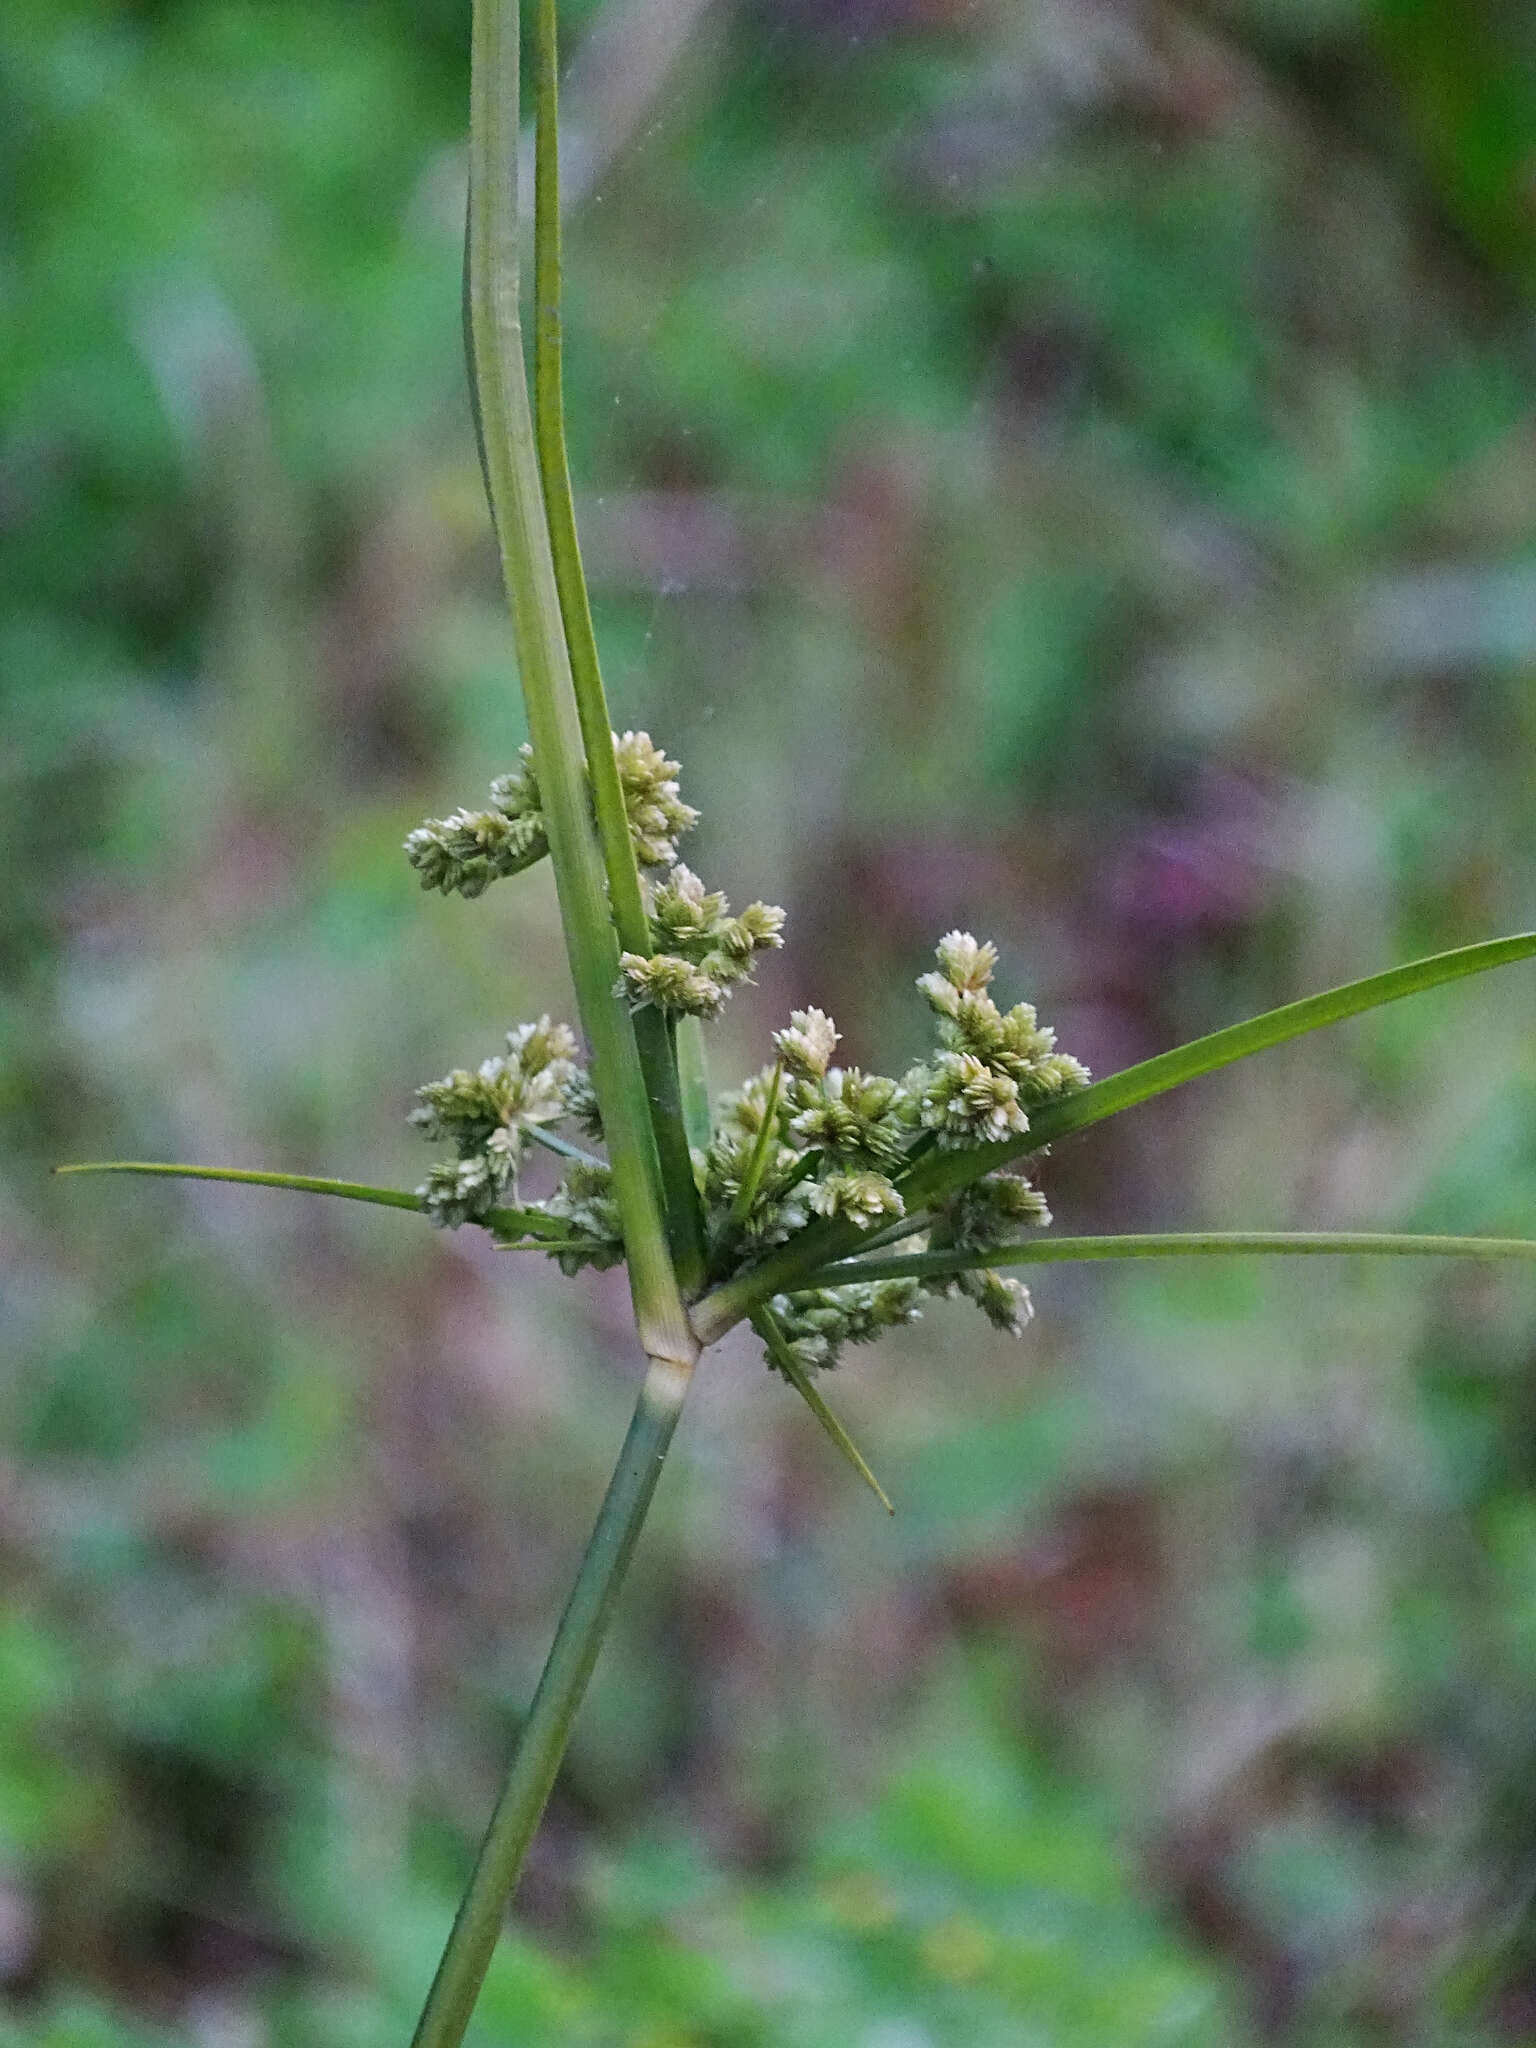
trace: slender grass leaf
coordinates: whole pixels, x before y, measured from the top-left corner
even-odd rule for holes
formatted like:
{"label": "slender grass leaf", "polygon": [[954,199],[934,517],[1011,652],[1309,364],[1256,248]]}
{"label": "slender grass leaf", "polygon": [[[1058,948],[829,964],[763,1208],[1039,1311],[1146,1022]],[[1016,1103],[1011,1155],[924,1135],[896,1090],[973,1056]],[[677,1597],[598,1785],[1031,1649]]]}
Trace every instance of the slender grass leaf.
{"label": "slender grass leaf", "polygon": [[807,1405],[835,1446],[872,1491],[888,1513],[895,1514],[894,1506],[844,1427],[831,1410],[807,1373],[795,1358],[776,1317],[764,1304],[753,1314],[752,1323],[778,1368]]}
{"label": "slender grass leaf", "polygon": [[[562,278],[558,152],[557,30],[554,0],[541,0],[537,20],[534,264],[534,433],[556,588],[614,926],[621,949],[648,957],[654,947],[621,780],[617,766],[574,510],[564,427],[561,294]],[[646,1008],[631,1020],[661,1177],[668,1240],[684,1293],[697,1291],[704,1277],[703,1218],[691,1163],[684,1097],[673,1034],[660,1012]]]}
{"label": "slender grass leaf", "polygon": [[[329,1178],[280,1172],[160,1162],[108,1161],[65,1164],[54,1169],[58,1175],[116,1173],[223,1182],[319,1194],[425,1214],[420,1196],[413,1192]],[[486,1227],[557,1243],[571,1242],[575,1235],[560,1219],[517,1208],[499,1208],[489,1211],[483,1219]]]}
{"label": "slender grass leaf", "polygon": [[968,1271],[1017,1265],[1172,1257],[1210,1257],[1251,1255],[1447,1257],[1536,1261],[1536,1240],[1402,1233],[1296,1232],[1216,1232],[1044,1237],[988,1250],[942,1250],[871,1259],[852,1259],[832,1263],[806,1278],[806,1287],[827,1287],[879,1280],[940,1277]]}
{"label": "slender grass leaf", "polygon": [[1008,1162],[1177,1087],[1301,1035],[1454,980],[1474,975],[1536,955],[1536,932],[1528,932],[1435,954],[1274,1009],[1146,1060],[1031,1113],[1030,1129],[1024,1137],[973,1151],[931,1154],[898,1183],[911,1210],[937,1194],[951,1191]]}

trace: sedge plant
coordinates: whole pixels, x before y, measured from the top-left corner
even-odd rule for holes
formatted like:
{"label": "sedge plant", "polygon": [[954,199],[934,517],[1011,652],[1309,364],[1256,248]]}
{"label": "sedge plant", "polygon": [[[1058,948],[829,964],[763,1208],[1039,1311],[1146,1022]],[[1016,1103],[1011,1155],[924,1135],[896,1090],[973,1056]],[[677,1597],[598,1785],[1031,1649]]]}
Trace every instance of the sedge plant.
{"label": "sedge plant", "polygon": [[[464,323],[482,465],[512,619],[530,741],[480,810],[461,809],[410,832],[405,850],[424,888],[472,896],[546,857],[552,862],[580,1029],[542,1017],[516,1026],[501,1053],[421,1087],[412,1120],[445,1151],[414,1192],[277,1172],[124,1161],[63,1168],[236,1181],[387,1205],[553,1258],[567,1272],[625,1264],[645,1374],[631,1422],[414,2037],[415,2048],[455,2048],[463,2034],[562,1757],[700,1356],[741,1322],[886,1508],[891,1505],[819,1389],[843,1348],[910,1320],[934,1297],[967,1298],[998,1327],[1021,1332],[1032,1308],[1014,1269],[1055,1261],[1267,1254],[1536,1258],[1536,1240],[1379,1234],[1250,1233],[1039,1236],[1051,1217],[1028,1169],[1049,1144],[1237,1060],[1374,1007],[1536,954],[1536,932],[1504,937],[1415,961],[1256,1016],[1095,1082],[1024,1001],[998,1001],[996,949],[963,931],[946,933],[920,986],[934,1014],[934,1041],[898,1079],[839,1064],[834,1020],[817,1007],[791,1014],[760,1070],[714,1100],[705,1075],[704,1032],[762,953],[784,944],[784,912],[757,901],[736,912],[679,858],[697,814],[681,795],[679,765],[644,732],[613,730],[602,681],[574,519],[563,432],[555,0],[538,2],[532,350],[524,349],[520,260],[518,0],[474,0]],[[522,1200],[518,1171],[531,1146],[558,1154],[566,1170],[553,1196]]]}

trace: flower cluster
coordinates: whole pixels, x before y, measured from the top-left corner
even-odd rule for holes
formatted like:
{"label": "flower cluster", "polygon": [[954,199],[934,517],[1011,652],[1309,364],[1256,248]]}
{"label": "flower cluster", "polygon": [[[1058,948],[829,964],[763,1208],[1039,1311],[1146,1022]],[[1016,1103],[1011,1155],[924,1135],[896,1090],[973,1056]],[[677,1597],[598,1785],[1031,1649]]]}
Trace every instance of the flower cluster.
{"label": "flower cluster", "polygon": [[[521,746],[519,768],[492,781],[489,809],[475,812],[461,809],[440,820],[429,820],[408,835],[404,847],[425,888],[476,898],[492,881],[534,865],[548,850],[547,833],[531,746]],[[678,840],[697,823],[698,813],[680,799],[677,763],[668,759],[644,731],[613,735],[615,758],[637,860],[646,868],[676,862]]]}
{"label": "flower cluster", "polygon": [[717,1017],[731,989],[749,976],[756,953],[782,946],[783,909],[759,902],[750,903],[739,916],[733,916],[722,892],[707,890],[700,878],[684,865],[674,865],[664,882],[656,884],[651,892],[650,915],[655,952],[649,958],[629,951],[620,956],[624,976],[619,988],[635,1008],[651,1005],[669,1014]]}
{"label": "flower cluster", "polygon": [[[770,1304],[792,1358],[803,1371],[816,1372],[834,1367],[845,1344],[871,1342],[887,1329],[918,1319],[923,1287],[917,1280],[888,1280],[775,1296]],[[775,1363],[770,1352],[768,1362],[772,1369]]]}
{"label": "flower cluster", "polygon": [[667,866],[677,861],[678,840],[696,826],[700,813],[680,798],[680,764],[667,758],[644,731],[615,736],[615,758],[638,864],[646,868]]}
{"label": "flower cluster", "polygon": [[[504,1056],[484,1060],[472,1071],[462,1066],[417,1090],[411,1121],[430,1137],[452,1141],[456,1156],[434,1165],[418,1192],[429,1218],[443,1229],[457,1229],[461,1223],[487,1223],[506,1194],[516,1195],[519,1168],[531,1138],[568,1118],[592,1123],[592,1084],[580,1062],[570,1027],[543,1018],[509,1032]],[[531,1206],[560,1221],[569,1221],[573,1234],[592,1240],[592,1249],[580,1264],[611,1264],[624,1253],[610,1204],[595,1206],[606,1192],[607,1168],[599,1166],[602,1189],[590,1180],[571,1187],[572,1173],[558,1196]]]}
{"label": "flower cluster", "polygon": [[996,948],[955,930],[941,939],[937,951],[941,971],[922,975],[918,985],[939,1017],[942,1050],[933,1061],[910,1072],[903,1085],[916,1102],[918,1120],[943,1148],[970,1148],[1023,1135],[1029,1130],[1028,1108],[1084,1086],[1088,1070],[1073,1057],[1055,1051],[1055,1032],[1039,1025],[1034,1006],[1022,1001],[1003,1014],[987,991],[997,960]]}
{"label": "flower cluster", "polygon": [[557,1191],[544,1202],[533,1206],[548,1217],[571,1225],[573,1241],[552,1249],[552,1256],[569,1276],[588,1266],[601,1270],[617,1264],[623,1259],[623,1237],[618,1208],[611,1191],[611,1173],[600,1161],[572,1163]]}
{"label": "flower cluster", "polygon": [[[899,1080],[834,1063],[840,1036],[831,1017],[816,1007],[795,1012],[773,1039],[775,1061],[716,1103],[709,1144],[695,1159],[712,1281],[743,1270],[817,1221],[839,1222],[872,1245],[979,1255],[1051,1220],[1041,1193],[1018,1172],[993,1172],[909,1212],[913,1167],[932,1150],[974,1149],[1027,1134],[1031,1108],[1083,1086],[1089,1077],[1024,1001],[1002,1011],[990,993],[997,949],[955,930],[939,941],[936,968],[917,982],[938,1020],[936,1048]],[[571,1031],[544,1018],[511,1033],[506,1054],[422,1088],[412,1119],[431,1136],[451,1139],[456,1156],[434,1167],[419,1194],[436,1223],[481,1222],[542,1246],[569,1272],[623,1258],[622,1224],[605,1163],[550,1134],[565,1119],[601,1138],[592,1091]],[[676,768],[645,734],[627,733],[613,742],[639,863],[669,871],[644,883],[654,952],[623,954],[617,995],[672,1015],[714,1017],[760,953],[782,945],[783,911],[756,901],[739,913],[676,859],[676,842],[698,816],[680,797]],[[983,1265],[923,1279],[859,1280],[776,1295],[768,1306],[774,1342],[802,1372],[831,1368],[843,1348],[917,1316],[924,1294],[969,1298],[999,1328],[1018,1333],[1032,1313],[1026,1288]],[[413,832],[406,848],[425,885],[477,895],[493,877],[529,864],[546,846],[533,758],[525,747],[521,769],[493,785],[491,812],[457,814]],[[554,1195],[498,1217],[529,1142],[538,1138],[573,1161]]]}
{"label": "flower cluster", "polygon": [[[1083,1086],[1089,1077],[1080,1062],[1055,1051],[1054,1037],[1024,1002],[1003,1014],[987,992],[996,962],[995,948],[955,931],[938,945],[939,969],[918,982],[939,1017],[939,1048],[900,1081],[832,1064],[840,1037],[830,1016],[817,1009],[796,1012],[774,1039],[778,1060],[721,1103],[715,1134],[704,1163],[706,1206],[729,1247],[748,1260],[793,1236],[814,1216],[837,1218],[909,1250],[981,1251],[1007,1245],[1024,1229],[1050,1222],[1044,1198],[1022,1174],[997,1171],[928,1206],[904,1234],[903,1172],[925,1146],[975,1145],[1027,1132],[1027,1107]],[[811,1371],[834,1364],[842,1346],[917,1316],[923,1293],[969,1298],[998,1327],[1018,1334],[1032,1313],[1028,1292],[1019,1282],[985,1268],[930,1279],[858,1283],[777,1297],[770,1306],[798,1364]]]}
{"label": "flower cluster", "polygon": [[493,880],[521,871],[539,861],[549,850],[530,746],[522,746],[520,768],[492,781],[490,808],[476,813],[462,808],[439,820],[429,820],[408,835],[404,850],[421,877],[422,888],[477,898]]}
{"label": "flower cluster", "polygon": [[[932,1206],[928,1240],[931,1249],[983,1250],[1012,1242],[1022,1228],[1048,1226],[1051,1214],[1041,1192],[1020,1175],[999,1172],[980,1179]],[[1018,1336],[1034,1313],[1028,1290],[1021,1282],[984,1267],[959,1273],[948,1280],[932,1283],[936,1291],[946,1291],[972,1300],[996,1327]]]}

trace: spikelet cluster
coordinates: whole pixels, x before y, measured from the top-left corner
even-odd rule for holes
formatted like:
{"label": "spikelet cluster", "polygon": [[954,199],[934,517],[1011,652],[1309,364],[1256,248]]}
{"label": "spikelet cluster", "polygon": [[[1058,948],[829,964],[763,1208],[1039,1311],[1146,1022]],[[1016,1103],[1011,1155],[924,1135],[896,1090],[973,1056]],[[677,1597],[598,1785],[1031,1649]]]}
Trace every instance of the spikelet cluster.
{"label": "spikelet cluster", "polygon": [[[907,1215],[906,1170],[927,1150],[979,1149],[1027,1135],[1031,1109],[1084,1086],[1089,1076],[1024,1001],[1003,1011],[991,995],[997,948],[962,931],[949,932],[918,985],[937,1019],[937,1045],[900,1080],[836,1062],[839,1030],[823,1009],[798,1009],[773,1037],[774,1061],[716,1103],[709,1145],[694,1157],[713,1280],[747,1267],[819,1219],[838,1221],[881,1245],[975,1253],[1002,1247],[1051,1220],[1042,1194],[1019,1172],[993,1172]],[[532,1134],[568,1122],[602,1138],[592,1088],[570,1029],[542,1018],[511,1033],[506,1053],[420,1089],[412,1120],[430,1136],[451,1141],[455,1155],[433,1167],[419,1195],[436,1223],[506,1223],[513,1242],[536,1241],[569,1272],[623,1259],[622,1227],[607,1164],[585,1153],[575,1157],[554,1195],[500,1219]],[[679,794],[678,767],[643,732],[614,736],[615,755],[639,864],[667,871],[644,882],[654,951],[623,954],[617,995],[675,1016],[715,1017],[761,953],[783,945],[784,912],[760,901],[733,915],[726,897],[677,860],[677,841],[698,819]],[[807,1373],[834,1366],[842,1349],[916,1317],[926,1294],[970,1299],[996,1327],[1018,1334],[1032,1314],[1028,1291],[1017,1281],[984,1267],[948,1277],[857,1282],[775,1296],[771,1311],[794,1364]],[[496,877],[532,863],[547,847],[534,760],[526,747],[519,768],[493,785],[491,809],[430,822],[411,835],[406,850],[426,886],[476,896]]]}
{"label": "spikelet cluster", "polygon": [[[920,1147],[977,1145],[1026,1133],[1030,1106],[1085,1085],[1088,1070],[1056,1050],[1054,1036],[1023,1002],[1002,1013],[988,992],[997,959],[995,947],[954,931],[937,948],[938,971],[920,977],[919,986],[939,1018],[937,1048],[900,1081],[834,1063],[840,1039],[834,1020],[820,1008],[797,1011],[773,1039],[777,1060],[721,1104],[715,1135],[704,1163],[706,1206],[733,1245],[748,1260],[795,1235],[811,1216],[839,1219],[907,1249],[985,1250],[1000,1247],[1050,1220],[1043,1196],[1021,1173],[996,1172],[933,1204],[902,1234],[904,1170]],[[984,1268],[930,1280],[870,1282],[780,1296],[771,1306],[796,1364],[810,1372],[834,1365],[843,1346],[918,1315],[924,1293],[970,1299],[999,1329],[1020,1333],[1032,1313],[1028,1291],[1016,1280]],[[744,1189],[752,1190],[744,1215],[739,1213]]]}
{"label": "spikelet cluster", "polygon": [[451,1140],[457,1156],[434,1167],[418,1193],[432,1221],[446,1228],[481,1219],[513,1187],[532,1127],[555,1124],[569,1114],[570,1095],[579,1071],[575,1038],[566,1025],[552,1025],[547,1015],[508,1034],[506,1054],[485,1059],[476,1069],[458,1069],[419,1089],[410,1120],[429,1137]]}
{"label": "spikelet cluster", "polygon": [[735,917],[723,892],[707,890],[699,876],[680,863],[651,892],[650,917],[655,952],[647,957],[629,951],[622,954],[620,991],[636,1009],[650,1005],[671,1015],[693,1015],[709,1020],[719,1015],[732,988],[749,977],[757,953],[781,948],[785,913],[778,907],[754,901]]}
{"label": "spikelet cluster", "polygon": [[[770,1304],[794,1362],[807,1374],[835,1367],[844,1345],[871,1342],[885,1330],[918,1319],[923,1286],[916,1280],[889,1280],[775,1296]],[[770,1369],[778,1369],[769,1353]]]}
{"label": "spikelet cluster", "polygon": [[939,1018],[940,1053],[908,1074],[903,1085],[915,1102],[918,1121],[944,1148],[971,1148],[1021,1137],[1029,1130],[1029,1108],[1086,1085],[1088,1070],[1072,1056],[1055,1051],[1055,1032],[1039,1024],[1035,1007],[1023,1001],[1002,1013],[988,991],[997,960],[996,947],[954,930],[941,939],[937,951],[940,969],[920,977],[918,985]]}
{"label": "spikelet cluster", "polygon": [[[489,807],[481,811],[457,810],[444,819],[429,820],[408,835],[404,848],[424,887],[476,898],[495,880],[532,866],[548,852],[547,832],[531,745],[521,746],[519,768],[492,781]],[[676,861],[678,840],[698,822],[698,812],[680,799],[679,764],[667,758],[644,731],[611,736],[632,840],[641,867],[660,867]]]}
{"label": "spikelet cluster", "polygon": [[680,765],[655,746],[647,732],[628,731],[614,737],[616,764],[637,859],[642,869],[669,866],[678,860],[678,841],[698,824],[699,812],[682,800],[680,793]]}
{"label": "spikelet cluster", "polygon": [[493,881],[532,866],[548,852],[548,841],[532,760],[532,748],[524,744],[519,768],[492,781],[489,808],[477,812],[459,808],[444,819],[429,820],[409,834],[405,842],[406,855],[420,876],[422,887],[477,898]]}

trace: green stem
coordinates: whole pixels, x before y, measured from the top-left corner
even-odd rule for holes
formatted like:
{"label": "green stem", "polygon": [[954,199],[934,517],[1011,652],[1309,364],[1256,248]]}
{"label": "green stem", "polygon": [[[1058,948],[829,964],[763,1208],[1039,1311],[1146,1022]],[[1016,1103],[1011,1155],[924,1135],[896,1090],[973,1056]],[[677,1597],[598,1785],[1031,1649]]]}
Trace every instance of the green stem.
{"label": "green stem", "polygon": [[866,1253],[903,1239],[924,1234],[930,1227],[929,1220],[922,1211],[908,1213],[864,1234],[862,1240],[862,1249]]}
{"label": "green stem", "polygon": [[516,0],[474,0],[472,49],[469,231],[471,333],[493,516],[516,633],[519,664],[570,962],[613,1172],[614,1195],[620,1209],[637,1324],[646,1353],[690,1366],[697,1355],[670,1255],[648,1096],[628,1008],[615,991],[619,976],[618,947],[606,897],[604,867],[592,820],[586,758],[559,603],[529,407],[518,301],[517,151],[518,147],[518,25]]}
{"label": "green stem", "polygon": [[[614,925],[621,948],[647,957],[654,949],[613,741],[575,518],[564,429],[559,185],[557,28],[554,0],[540,0],[537,19],[534,281],[534,416],[539,465],[557,591]],[[675,1054],[665,1017],[647,1008],[633,1022],[662,1178],[669,1240],[680,1286],[686,1296],[697,1291],[705,1278],[702,1209],[693,1177]]]}
{"label": "green stem", "polygon": [[835,1261],[852,1256],[860,1247],[865,1236],[856,1226],[842,1219],[816,1221],[765,1257],[714,1287],[694,1306],[690,1319],[701,1346],[716,1342],[762,1302],[779,1293],[792,1293],[807,1286],[811,1275]]}
{"label": "green stem", "polygon": [[702,1208],[693,1172],[686,1121],[686,1107],[667,1018],[648,1005],[634,1015],[633,1027],[647,1089],[647,1098],[660,1166],[669,1243],[679,1285],[686,1299],[697,1295],[705,1280]]}
{"label": "green stem", "polygon": [[412,2048],[459,2048],[501,1929],[509,1900],[551,1790],[682,1407],[690,1375],[665,1361],[653,1361],[509,1768],[508,1774],[412,2041]]}
{"label": "green stem", "polygon": [[517,634],[519,661],[569,956],[619,1205],[638,1330],[650,1362],[634,1416],[510,1766],[509,1772],[414,2036],[415,2048],[458,2048],[469,2021],[520,1869],[547,1800],[672,1436],[699,1349],[688,1322],[668,1242],[650,1100],[628,1009],[616,992],[619,952],[588,792],[614,763],[606,715],[589,763],[570,665],[530,414],[518,310],[516,171],[518,139],[518,21],[516,0],[474,0],[469,224],[471,332],[491,506]]}
{"label": "green stem", "polygon": [[1155,1233],[1046,1238],[987,1250],[922,1252],[879,1259],[852,1259],[827,1265],[807,1278],[806,1287],[832,1287],[867,1281],[941,1277],[979,1269],[1021,1265],[1149,1258],[1266,1255],[1361,1255],[1463,1257],[1497,1260],[1536,1260],[1536,1240],[1399,1233],[1298,1232],[1224,1233]]}

